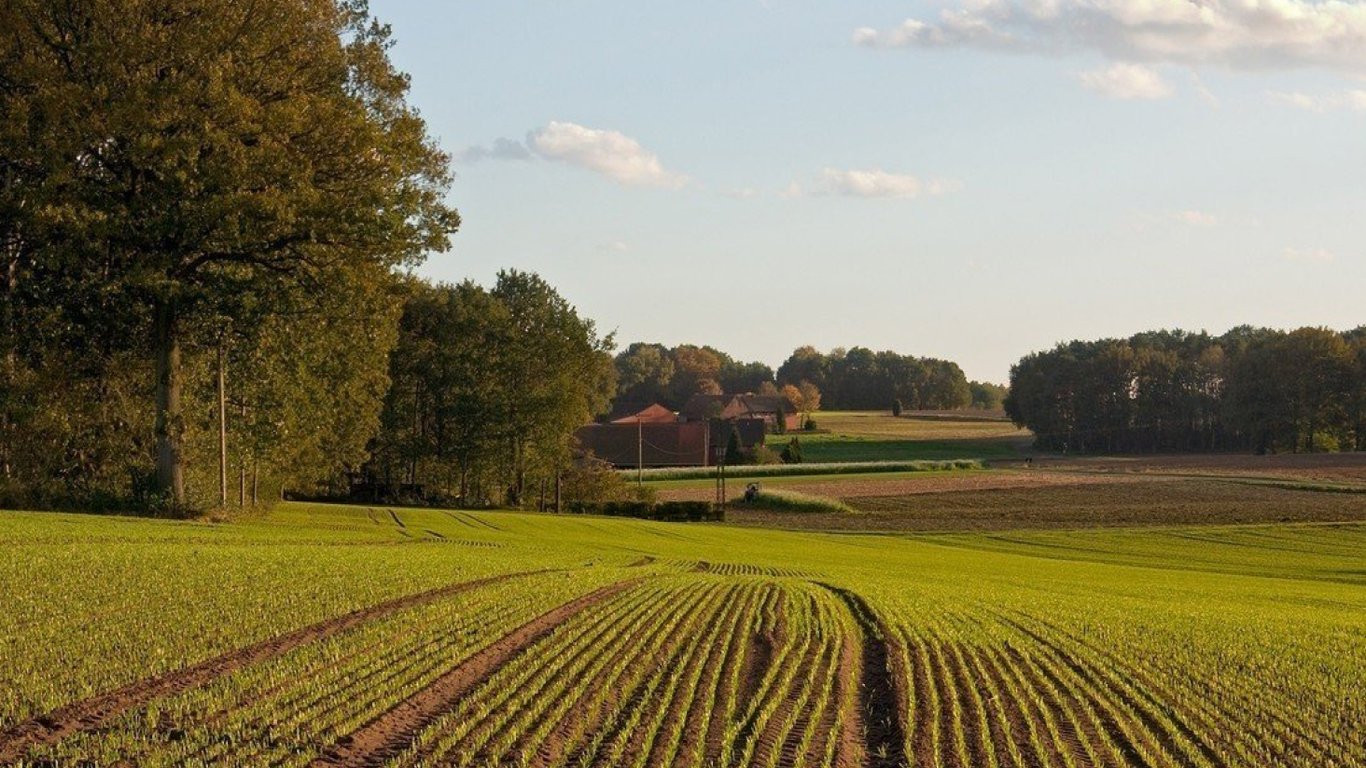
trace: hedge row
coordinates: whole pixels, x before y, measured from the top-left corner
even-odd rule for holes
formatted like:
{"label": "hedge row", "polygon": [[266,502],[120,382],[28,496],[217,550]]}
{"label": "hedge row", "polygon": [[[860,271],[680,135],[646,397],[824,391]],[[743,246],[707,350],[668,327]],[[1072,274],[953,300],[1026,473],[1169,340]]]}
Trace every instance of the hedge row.
{"label": "hedge row", "polygon": [[[985,466],[981,461],[973,459],[953,460],[922,460],[756,465],[731,466],[727,468],[727,476],[734,479],[763,477],[927,471],[970,470],[981,469]],[[645,480],[675,480],[712,478],[716,476],[716,467],[670,467],[664,468],[645,469],[641,474]],[[637,474],[636,470],[620,470],[626,477],[635,478]]]}
{"label": "hedge row", "polygon": [[725,518],[722,510],[714,508],[711,503],[699,501],[668,501],[655,503],[640,501],[615,501],[613,502],[568,502],[567,512],[578,514],[591,514],[665,521],[720,521]]}

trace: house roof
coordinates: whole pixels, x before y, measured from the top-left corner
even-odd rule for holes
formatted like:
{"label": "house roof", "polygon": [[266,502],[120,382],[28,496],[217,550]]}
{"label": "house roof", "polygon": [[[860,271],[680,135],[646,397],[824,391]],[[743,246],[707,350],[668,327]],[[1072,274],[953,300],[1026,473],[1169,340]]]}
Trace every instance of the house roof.
{"label": "house roof", "polygon": [[722,395],[694,394],[685,404],[678,414],[686,419],[692,421],[715,417],[730,419],[783,414],[788,411],[786,403],[781,396],[741,395]]}
{"label": "house roof", "polygon": [[636,412],[611,419],[610,423],[615,424],[656,423],[672,423],[678,421],[678,416],[671,410],[661,405],[656,403]]}

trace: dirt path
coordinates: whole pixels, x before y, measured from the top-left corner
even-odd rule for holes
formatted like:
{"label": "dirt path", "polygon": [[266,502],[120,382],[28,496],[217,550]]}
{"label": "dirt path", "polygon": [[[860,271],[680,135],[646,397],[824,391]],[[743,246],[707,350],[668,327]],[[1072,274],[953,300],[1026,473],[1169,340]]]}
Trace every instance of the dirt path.
{"label": "dirt path", "polygon": [[467,659],[414,695],[338,742],[332,749],[312,762],[312,768],[378,766],[407,747],[426,725],[439,717],[496,671],[571,617],[639,583],[643,579],[632,579],[615,583],[569,602],[524,624]]}
{"label": "dirt path", "polygon": [[362,624],[389,616],[407,608],[418,606],[474,589],[514,578],[549,572],[545,569],[504,574],[460,583],[398,598],[304,627],[187,667],[142,680],[97,696],[69,704],[49,713],[16,724],[0,733],[0,764],[16,763],[33,747],[49,745],[76,733],[94,730],[105,726],[121,714],[144,705],[155,699],[176,694],[211,681],[246,666],[278,657],[302,645],[330,637]]}
{"label": "dirt path", "polygon": [[[866,765],[875,768],[909,765],[908,757],[904,753],[905,714],[903,704],[906,700],[887,643],[890,635],[880,619],[862,597],[851,591],[823,583],[817,583],[841,599],[853,616],[862,632],[863,651],[859,676],[859,705],[846,722],[847,733],[854,735],[862,733],[862,751]],[[848,740],[842,740],[840,764],[848,765],[850,761]]]}

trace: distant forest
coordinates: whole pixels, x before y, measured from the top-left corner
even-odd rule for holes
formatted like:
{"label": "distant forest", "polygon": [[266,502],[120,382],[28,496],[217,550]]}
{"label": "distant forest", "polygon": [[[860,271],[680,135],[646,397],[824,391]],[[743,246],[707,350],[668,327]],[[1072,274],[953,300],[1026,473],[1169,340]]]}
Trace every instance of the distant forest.
{"label": "distant forest", "polygon": [[776,393],[786,386],[814,385],[820,392],[822,408],[834,410],[891,410],[896,403],[908,410],[933,410],[966,408],[999,409],[1007,389],[999,385],[969,381],[956,363],[858,347],[822,353],[810,346],[799,347],[776,371],[764,363],[740,361],[710,346],[681,345],[671,348],[655,343],[634,343],[615,356],[618,379],[617,401],[631,403],[658,403],[677,409],[695,393]]}
{"label": "distant forest", "polygon": [[1288,332],[1242,325],[1220,336],[1179,331],[1147,332],[1125,339],[1068,342],[1048,351],[1028,355],[1012,368],[1006,409],[1013,421],[1034,431],[1038,447],[1046,450],[1085,452],[1152,452],[1245,450],[1260,452],[1366,451],[1366,326],[1342,333],[1322,328],[1303,328]]}

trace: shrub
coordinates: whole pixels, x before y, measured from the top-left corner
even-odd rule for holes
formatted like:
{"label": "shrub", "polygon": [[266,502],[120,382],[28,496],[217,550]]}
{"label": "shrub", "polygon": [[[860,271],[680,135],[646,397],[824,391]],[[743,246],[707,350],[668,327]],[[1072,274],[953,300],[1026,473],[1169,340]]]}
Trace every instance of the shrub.
{"label": "shrub", "polygon": [[774,489],[760,491],[752,501],[742,503],[747,507],[785,512],[810,513],[855,513],[854,509],[839,499],[789,490]]}
{"label": "shrub", "polygon": [[891,410],[893,417],[901,417],[903,410],[903,406],[901,401],[898,398],[893,400]]}
{"label": "shrub", "polygon": [[781,459],[784,464],[800,464],[802,461],[802,450],[798,438],[793,436],[781,452]]}

